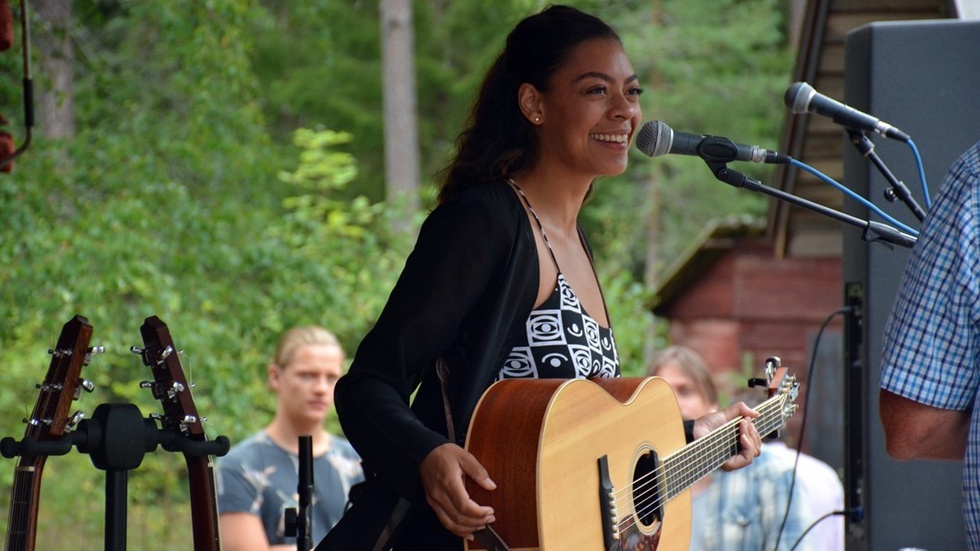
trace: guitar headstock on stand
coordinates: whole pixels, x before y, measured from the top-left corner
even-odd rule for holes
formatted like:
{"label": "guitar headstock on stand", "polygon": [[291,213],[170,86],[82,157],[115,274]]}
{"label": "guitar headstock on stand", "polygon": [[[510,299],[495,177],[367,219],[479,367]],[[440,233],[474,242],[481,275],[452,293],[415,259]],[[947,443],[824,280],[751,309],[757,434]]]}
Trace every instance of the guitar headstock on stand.
{"label": "guitar headstock on stand", "polygon": [[180,359],[180,352],[176,347],[166,324],[156,316],[147,317],[140,329],[144,344],[142,348],[132,346],[131,351],[140,355],[144,364],[152,370],[153,380],[141,382],[141,387],[150,389],[154,397],[159,400],[163,408],[163,414],[155,417],[160,421],[163,428],[175,431],[194,440],[205,440],[204,420],[198,413],[192,394],[192,385],[187,381]]}
{"label": "guitar headstock on stand", "polygon": [[161,403],[163,413],[152,417],[161,422],[161,432],[170,436],[161,440],[161,445],[167,451],[183,453],[187,466],[191,496],[191,510],[195,551],[221,551],[212,456],[224,456],[230,447],[230,440],[223,435],[208,441],[204,427],[205,419],[199,415],[191,393],[192,385],[187,381],[180,359],[180,352],[177,348],[166,324],[157,315],[146,318],[140,329],[144,344],[142,348],[132,346],[131,351],[140,355],[144,364],[152,370],[153,380],[141,383],[141,387],[150,389],[154,397]]}
{"label": "guitar headstock on stand", "polygon": [[78,400],[83,390],[90,392],[95,388],[91,382],[81,377],[82,368],[89,364],[92,354],[103,353],[103,347],[89,347],[93,328],[85,317],[77,315],[65,323],[54,348],[48,351],[51,361],[43,381],[35,386],[39,392],[31,417],[24,419],[26,426],[24,437],[20,442],[8,437],[0,440],[0,453],[7,458],[20,457],[15,471],[5,548],[9,551],[30,551],[34,549],[40,497],[41,476],[46,458],[51,455],[64,455],[71,450],[73,432],[85,416],[79,411],[69,414],[73,402]]}

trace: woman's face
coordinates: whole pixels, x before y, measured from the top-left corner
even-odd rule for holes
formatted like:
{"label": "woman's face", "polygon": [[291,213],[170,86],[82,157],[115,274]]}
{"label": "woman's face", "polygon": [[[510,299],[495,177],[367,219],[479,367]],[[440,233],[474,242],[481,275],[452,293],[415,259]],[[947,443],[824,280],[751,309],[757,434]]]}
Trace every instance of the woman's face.
{"label": "woman's face", "polygon": [[626,168],[629,147],[642,121],[642,114],[639,102],[641,90],[637,77],[621,44],[614,39],[594,39],[582,43],[573,49],[568,59],[550,78],[548,90],[539,93],[541,156],[538,160],[543,163],[554,163],[565,170],[593,178],[597,176],[621,174]]}

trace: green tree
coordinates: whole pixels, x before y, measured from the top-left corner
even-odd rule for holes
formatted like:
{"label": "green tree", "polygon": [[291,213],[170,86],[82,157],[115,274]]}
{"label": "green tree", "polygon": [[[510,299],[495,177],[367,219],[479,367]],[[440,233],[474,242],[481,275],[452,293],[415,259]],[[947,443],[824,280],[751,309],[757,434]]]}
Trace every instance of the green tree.
{"label": "green tree", "polygon": [[[147,415],[161,408],[138,383],[149,376],[129,347],[140,344],[139,327],[146,316],[158,315],[169,325],[210,434],[240,439],[265,423],[274,406],[265,387],[264,372],[280,331],[295,323],[320,323],[335,330],[350,354],[377,315],[412,243],[387,232],[387,217],[400,206],[383,198],[377,2],[213,0],[199,1],[76,0],[69,34],[74,45],[75,138],[60,140],[37,138],[10,174],[0,174],[0,362],[6,379],[0,393],[0,435],[19,437],[58,330],[75,313],[86,315],[95,327],[93,343],[107,347],[82,373],[98,385],[94,394],[82,396],[77,408],[90,413],[100,402],[131,402]],[[789,66],[780,4],[774,0],[663,0],[664,23],[655,27],[649,1],[585,0],[573,3],[601,15],[620,30],[637,71],[646,84],[656,70],[663,85],[650,88],[642,100],[647,119],[661,118],[677,129],[726,135],[772,147],[778,127],[776,104]],[[709,217],[728,212],[763,212],[764,202],[716,183],[697,159],[637,159],[623,177],[605,179],[584,213],[628,375],[642,369],[648,319],[642,277],[645,207],[640,185],[647,171],[657,170],[670,196],[661,214],[666,262]],[[502,46],[505,33],[519,18],[545,5],[535,0],[418,2],[414,3],[423,176],[432,176],[445,163],[483,73]],[[76,453],[49,459],[44,475],[39,548],[68,547],[82,551],[102,548],[104,477],[84,455]],[[180,455],[157,450],[130,476],[130,549],[187,548],[187,483]],[[16,134],[23,121],[17,79],[1,79],[0,106]],[[0,56],[3,74],[20,76],[19,51]],[[0,478],[0,512],[8,502],[10,479]],[[425,182],[422,200],[432,206],[435,186]],[[46,29],[35,14],[32,33]],[[37,86],[45,86],[45,74],[35,74]]]}

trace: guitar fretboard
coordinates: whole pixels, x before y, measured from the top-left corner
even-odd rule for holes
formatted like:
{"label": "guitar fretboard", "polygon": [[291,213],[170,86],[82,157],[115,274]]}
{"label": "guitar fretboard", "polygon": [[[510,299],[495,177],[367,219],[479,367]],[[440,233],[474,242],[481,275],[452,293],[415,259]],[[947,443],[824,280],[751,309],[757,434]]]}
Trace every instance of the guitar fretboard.
{"label": "guitar fretboard", "polygon": [[[740,417],[729,422],[664,459],[662,465],[662,498],[668,500],[683,492],[739,453],[739,424],[743,418]],[[755,409],[761,414],[751,421],[761,435],[765,436],[782,427],[786,416],[784,409],[787,395],[781,394],[768,400]]]}

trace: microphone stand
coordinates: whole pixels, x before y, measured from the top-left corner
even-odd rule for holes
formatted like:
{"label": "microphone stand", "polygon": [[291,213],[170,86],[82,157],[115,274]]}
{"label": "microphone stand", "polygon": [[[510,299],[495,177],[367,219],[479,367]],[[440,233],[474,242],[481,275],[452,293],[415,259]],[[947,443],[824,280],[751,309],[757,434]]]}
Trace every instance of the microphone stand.
{"label": "microphone stand", "polygon": [[862,238],[868,242],[878,242],[905,247],[911,249],[918,238],[902,232],[891,226],[881,223],[855,217],[783,191],[763,184],[737,171],[729,169],[724,162],[704,160],[717,179],[738,188],[745,188],[760,192],[829,217],[850,225],[864,230]]}
{"label": "microphone stand", "polygon": [[298,507],[285,508],[285,535],[290,536],[296,536],[296,551],[309,551],[313,550],[312,531],[312,500],[314,489],[312,435],[300,435],[298,442],[299,447],[298,460]]}
{"label": "microphone stand", "polygon": [[296,542],[298,551],[310,551],[312,547],[312,497],[314,489],[312,441],[311,435],[300,435],[299,440],[299,481],[298,485],[299,503],[297,518],[297,538]]}
{"label": "microphone stand", "polygon": [[924,220],[926,213],[912,196],[910,191],[905,184],[898,179],[888,168],[874,150],[874,144],[863,132],[852,129],[847,129],[850,140],[861,155],[869,159],[890,184],[891,188],[885,191],[884,195],[886,200],[892,202],[897,198],[902,200],[920,222]]}
{"label": "microphone stand", "polygon": [[[864,464],[863,455],[850,450],[860,450],[863,434],[856,412],[863,412],[863,390],[862,367],[858,350],[863,345],[861,331],[863,320],[863,297],[860,289],[851,284],[844,290],[849,313],[845,319],[845,349],[849,378],[846,383],[848,399],[846,424],[848,444],[847,468],[845,472],[845,481],[847,488],[845,512],[847,516],[849,533],[853,538],[864,539],[864,508],[863,504]],[[760,183],[736,171],[728,169],[724,162],[705,160],[717,179],[739,188],[743,187],[764,193],[776,198],[808,209],[853,226],[864,229],[863,239],[868,242],[878,242],[912,248],[918,239],[887,225],[854,217]]]}
{"label": "microphone stand", "polygon": [[25,138],[19,147],[15,147],[14,151],[0,159],[0,169],[4,168],[25,151],[32,142],[34,121],[35,117],[34,108],[33,82],[31,74],[28,18],[26,1],[22,0],[20,17],[22,30],[23,89]]}

